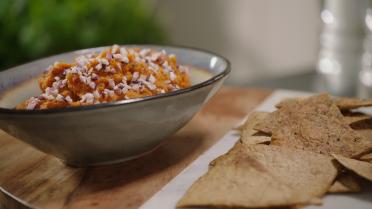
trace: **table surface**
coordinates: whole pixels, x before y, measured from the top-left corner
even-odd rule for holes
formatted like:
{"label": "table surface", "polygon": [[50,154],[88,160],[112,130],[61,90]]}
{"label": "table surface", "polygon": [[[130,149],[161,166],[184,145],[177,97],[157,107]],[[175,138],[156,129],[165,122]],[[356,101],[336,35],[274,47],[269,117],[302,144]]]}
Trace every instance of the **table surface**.
{"label": "table surface", "polygon": [[0,194],[0,203],[5,208],[39,208],[58,209],[67,208],[72,209],[79,208],[114,209],[123,208],[130,209],[139,207],[201,154],[213,145],[229,130],[267,97],[272,92],[268,90],[250,89],[223,87],[187,125],[175,134],[167,139],[162,146],[147,155],[137,159],[115,165],[82,169],[68,167],[55,158],[40,152],[12,137],[0,131],[0,182],[1,189]]}

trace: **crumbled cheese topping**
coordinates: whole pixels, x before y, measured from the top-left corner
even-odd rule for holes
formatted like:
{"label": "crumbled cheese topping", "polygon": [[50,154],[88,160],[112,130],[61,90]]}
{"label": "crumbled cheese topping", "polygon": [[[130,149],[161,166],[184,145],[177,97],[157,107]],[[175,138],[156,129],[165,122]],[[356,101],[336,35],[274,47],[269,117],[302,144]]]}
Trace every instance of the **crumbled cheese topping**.
{"label": "crumbled cheese topping", "polygon": [[115,46],[114,44],[111,50],[111,54],[112,52],[113,54],[117,52],[119,50],[119,46],[115,44]]}
{"label": "crumbled cheese topping", "polygon": [[132,76],[132,81],[137,81],[137,80],[139,77],[139,73],[138,72],[134,72]]}
{"label": "crumbled cheese topping", "polygon": [[150,75],[148,79],[150,83],[151,82],[153,85],[156,81],[156,78],[152,75]]}
{"label": "crumbled cheese topping", "polygon": [[[168,55],[164,50],[160,52],[149,49],[143,49],[141,50],[130,48],[121,47],[117,45],[113,45],[110,49],[105,51],[98,55],[93,53],[80,56],[75,59],[75,63],[67,64],[56,62],[47,68],[48,72],[52,75],[52,83],[45,88],[40,96],[30,98],[27,102],[25,108],[30,109],[39,108],[40,104],[47,101],[54,101],[69,105],[77,105],[103,103],[117,99],[128,99],[145,95],[151,95],[159,93],[165,93],[169,91],[174,91],[181,88],[176,81],[182,81],[182,78],[177,79],[178,76],[188,76],[188,68],[175,63],[176,58],[174,54]],[[56,68],[61,69],[62,66],[63,72],[56,74],[50,73]],[[189,85],[187,79],[183,87]]]}
{"label": "crumbled cheese topping", "polygon": [[82,96],[80,102],[93,103],[94,101],[94,95],[91,93],[87,93],[83,95]]}
{"label": "crumbled cheese topping", "polygon": [[176,79],[176,76],[174,72],[170,72],[169,75],[170,80],[173,81]]}
{"label": "crumbled cheese topping", "polygon": [[66,96],[65,99],[66,102],[71,103],[73,102],[72,98],[70,96]]}
{"label": "crumbled cheese topping", "polygon": [[109,79],[108,81],[109,85],[109,87],[114,88],[115,87],[115,83],[113,79]]}
{"label": "crumbled cheese topping", "polygon": [[29,101],[26,107],[26,109],[30,110],[34,109],[37,105],[39,101],[39,99],[34,97],[32,97]]}

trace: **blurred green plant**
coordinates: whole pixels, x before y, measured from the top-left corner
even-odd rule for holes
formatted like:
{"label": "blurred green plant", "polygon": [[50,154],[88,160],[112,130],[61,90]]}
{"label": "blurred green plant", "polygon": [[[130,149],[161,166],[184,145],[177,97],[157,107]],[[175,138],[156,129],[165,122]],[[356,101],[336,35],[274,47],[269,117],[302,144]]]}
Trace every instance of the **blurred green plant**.
{"label": "blurred green plant", "polygon": [[34,59],[48,55],[54,54],[71,50],[96,46],[131,43],[163,43],[165,39],[165,35],[158,23],[147,9],[143,1],[137,0],[0,0],[0,69],[2,69]]}

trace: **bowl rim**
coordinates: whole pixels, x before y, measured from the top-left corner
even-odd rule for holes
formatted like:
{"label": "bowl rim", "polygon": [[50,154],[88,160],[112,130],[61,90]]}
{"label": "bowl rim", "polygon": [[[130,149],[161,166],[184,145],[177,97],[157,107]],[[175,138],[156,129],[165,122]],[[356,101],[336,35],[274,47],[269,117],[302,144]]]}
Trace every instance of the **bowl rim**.
{"label": "bowl rim", "polygon": [[[210,85],[226,77],[231,71],[231,64],[229,60],[223,56],[214,52],[208,50],[195,47],[178,45],[169,45],[147,44],[120,44],[120,46],[129,47],[143,47],[147,48],[156,47],[160,48],[163,47],[167,48],[184,49],[195,51],[203,52],[211,55],[220,59],[227,64],[223,71],[202,82],[183,89],[176,90],[176,91],[158,94],[150,96],[143,97],[125,100],[121,100],[112,102],[103,103],[88,105],[70,107],[47,109],[37,110],[15,109],[6,108],[0,107],[0,113],[9,113],[19,115],[26,115],[53,114],[80,111],[92,110],[105,108],[119,106],[135,104],[142,102],[150,101],[163,98],[176,96],[178,95],[187,93]],[[76,50],[49,56],[30,62],[30,63],[39,61],[39,60],[55,56],[71,53],[79,53],[83,52],[87,50],[99,50],[111,46],[102,46],[96,47]],[[10,71],[16,68],[29,63],[25,64],[19,65],[3,71]]]}

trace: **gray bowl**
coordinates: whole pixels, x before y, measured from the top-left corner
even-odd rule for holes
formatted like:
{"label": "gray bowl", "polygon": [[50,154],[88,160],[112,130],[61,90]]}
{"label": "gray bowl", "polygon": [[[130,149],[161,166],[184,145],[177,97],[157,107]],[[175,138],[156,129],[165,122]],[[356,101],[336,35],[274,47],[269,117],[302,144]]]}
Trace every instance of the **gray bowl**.
{"label": "gray bowl", "polygon": [[13,109],[17,104],[31,96],[41,94],[36,79],[48,66],[56,61],[64,61],[69,62],[79,55],[94,51],[101,51],[107,47],[102,47],[71,52],[42,59],[7,70],[0,73],[0,128],[19,139],[44,152],[56,156],[69,165],[82,167],[86,166],[107,164],[119,162],[138,157],[156,148],[164,138],[174,133],[186,124],[215,93],[219,88],[230,71],[230,66],[228,61],[222,57],[212,53],[196,49],[170,46],[142,45],[125,45],[129,47],[152,48],[158,50],[165,50],[176,55],[179,63],[192,66],[190,72],[192,87],[154,96],[94,105],[43,110],[17,110]]}

